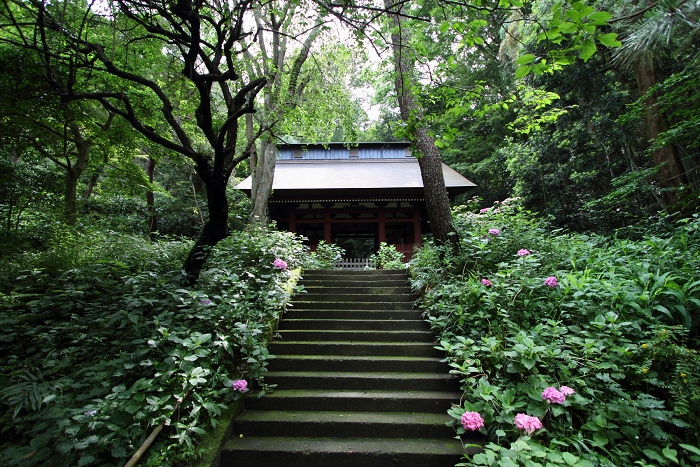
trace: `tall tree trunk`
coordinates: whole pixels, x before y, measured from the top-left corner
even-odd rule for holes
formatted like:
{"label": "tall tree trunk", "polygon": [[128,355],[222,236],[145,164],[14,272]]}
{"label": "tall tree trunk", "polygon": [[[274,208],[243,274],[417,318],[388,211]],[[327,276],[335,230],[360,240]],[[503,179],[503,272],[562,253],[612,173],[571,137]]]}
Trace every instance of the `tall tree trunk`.
{"label": "tall tree trunk", "polygon": [[64,200],[65,205],[64,210],[65,221],[68,225],[75,226],[77,219],[77,186],[79,178],[79,175],[73,167],[69,167],[66,171],[65,183]]}
{"label": "tall tree trunk", "polygon": [[267,208],[270,195],[271,196],[277,150],[276,144],[272,136],[261,140],[261,148],[257,163],[257,167],[253,168],[254,174],[252,178],[255,186],[255,196],[250,195],[253,202],[253,207],[250,221],[251,225],[257,224],[262,225],[267,225],[269,221]]}
{"label": "tall tree trunk", "polygon": [[[678,206],[679,201],[677,194],[678,188],[687,183],[680,158],[674,146],[670,145],[653,150],[653,164],[659,168],[660,183],[663,190],[663,197],[668,207]],[[645,118],[646,135],[649,141],[654,142],[660,134],[669,129],[669,124],[664,113],[660,111],[657,105],[657,97],[654,93],[647,97],[645,104],[646,109]],[[655,74],[651,63],[647,60],[640,60],[636,67],[637,82],[640,95],[645,95],[656,82]]]}
{"label": "tall tree trunk", "polygon": [[[154,192],[149,188],[146,193],[146,197],[147,209],[149,214],[148,227],[148,236],[152,235],[157,229],[157,218],[154,199]],[[149,156],[148,162],[146,168],[146,172],[150,184],[153,184],[154,180],[154,175],[156,160]]]}
{"label": "tall tree trunk", "polygon": [[404,26],[404,21],[401,15],[402,5],[390,0],[384,0],[384,4],[387,11],[395,11],[390,13],[393,29],[391,36],[395,74],[395,85],[401,116],[405,122],[416,121],[414,134],[415,144],[419,151],[418,160],[421,171],[427,210],[433,236],[437,244],[451,243],[456,251],[459,247],[459,242],[454,229],[448,194],[446,190],[440,155],[434,140],[428,133],[425,125],[422,121],[423,111],[416,102],[412,92],[414,80],[414,63],[407,45],[409,41],[408,32]]}
{"label": "tall tree trunk", "polygon": [[91,143],[83,138],[81,130],[76,124],[70,124],[70,128],[72,132],[77,152],[75,163],[71,165],[69,157],[65,157],[67,162],[66,169],[65,206],[65,219],[67,224],[72,226],[75,225],[77,218],[77,185],[89,161]]}

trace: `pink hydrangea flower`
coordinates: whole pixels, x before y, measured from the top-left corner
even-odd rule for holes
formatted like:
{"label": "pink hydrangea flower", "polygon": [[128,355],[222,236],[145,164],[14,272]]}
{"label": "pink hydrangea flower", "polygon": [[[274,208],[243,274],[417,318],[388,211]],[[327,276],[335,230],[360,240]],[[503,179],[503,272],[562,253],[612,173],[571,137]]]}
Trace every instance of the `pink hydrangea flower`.
{"label": "pink hydrangea flower", "polygon": [[558,281],[556,277],[554,276],[548,276],[550,277],[546,278],[544,282],[546,286],[553,287],[558,287]]}
{"label": "pink hydrangea flower", "polygon": [[555,388],[553,387],[548,387],[543,391],[542,396],[543,398],[551,403],[562,404],[566,399],[565,395]]}
{"label": "pink hydrangea flower", "polygon": [[529,250],[525,249],[520,249],[517,253],[518,256],[526,256],[531,254],[531,252]]}
{"label": "pink hydrangea flower", "polygon": [[283,270],[285,270],[287,267],[287,263],[283,260],[279,258],[278,258],[273,262],[273,266],[278,269]]}
{"label": "pink hydrangea flower", "polygon": [[493,228],[488,230],[488,233],[493,236],[498,236],[500,234],[500,230],[498,229]]}
{"label": "pink hydrangea flower", "polygon": [[244,380],[235,380],[232,385],[232,389],[235,391],[245,392],[247,389],[247,382]]}
{"label": "pink hydrangea flower", "polygon": [[484,208],[480,209],[480,211],[479,212],[483,214],[484,213],[488,212],[491,208],[490,207],[488,208]]}
{"label": "pink hydrangea flower", "polygon": [[470,430],[474,431],[484,426],[484,421],[482,417],[476,412],[466,412],[462,415],[461,420],[462,425],[466,430]]}
{"label": "pink hydrangea flower", "polygon": [[539,418],[520,413],[515,416],[515,424],[518,429],[526,431],[528,435],[530,435],[537,430],[542,429],[542,424]]}
{"label": "pink hydrangea flower", "polygon": [[576,392],[573,389],[567,386],[561,386],[559,389],[560,392],[566,396],[572,395]]}
{"label": "pink hydrangea flower", "polygon": [[485,278],[481,280],[481,283],[486,286],[491,286],[493,285],[492,282]]}

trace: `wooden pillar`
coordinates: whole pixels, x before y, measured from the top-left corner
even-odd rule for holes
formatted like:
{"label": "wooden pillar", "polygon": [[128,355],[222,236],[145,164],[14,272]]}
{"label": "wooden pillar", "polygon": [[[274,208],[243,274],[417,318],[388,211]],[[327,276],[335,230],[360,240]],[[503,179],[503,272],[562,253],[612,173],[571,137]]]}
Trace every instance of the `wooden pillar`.
{"label": "wooden pillar", "polygon": [[422,243],[421,220],[420,209],[417,205],[414,210],[413,222],[414,228],[414,245],[421,247]]}
{"label": "wooden pillar", "polygon": [[378,243],[380,246],[382,242],[386,242],[386,223],[385,212],[384,208],[386,203],[379,203],[378,224]]}
{"label": "wooden pillar", "polygon": [[289,231],[293,233],[296,233],[296,206],[292,205],[288,219],[289,227]]}
{"label": "wooden pillar", "polygon": [[332,220],[330,208],[330,205],[324,204],[325,211],[324,220],[324,239],[325,243],[330,244],[332,243]]}

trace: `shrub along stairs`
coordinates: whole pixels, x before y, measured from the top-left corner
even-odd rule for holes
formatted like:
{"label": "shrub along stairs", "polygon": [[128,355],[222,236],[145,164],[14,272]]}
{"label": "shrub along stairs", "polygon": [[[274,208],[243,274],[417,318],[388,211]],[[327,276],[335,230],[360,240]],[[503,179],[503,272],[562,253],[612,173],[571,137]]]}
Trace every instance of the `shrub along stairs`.
{"label": "shrub along stairs", "polygon": [[411,293],[406,273],[402,271],[306,271],[302,282],[307,292],[297,296],[280,324],[279,337],[269,350],[278,357],[270,361],[265,381],[278,387],[260,399],[246,398],[245,409],[232,424],[232,437],[222,446],[220,465],[371,467],[393,465],[408,467],[453,466],[460,461],[463,450],[462,443],[454,438],[454,429],[444,425],[451,418],[445,413],[452,403],[459,404],[460,394],[457,380],[449,375],[447,365],[439,361],[443,355],[433,348],[434,338],[419,310],[413,309],[415,295]]}

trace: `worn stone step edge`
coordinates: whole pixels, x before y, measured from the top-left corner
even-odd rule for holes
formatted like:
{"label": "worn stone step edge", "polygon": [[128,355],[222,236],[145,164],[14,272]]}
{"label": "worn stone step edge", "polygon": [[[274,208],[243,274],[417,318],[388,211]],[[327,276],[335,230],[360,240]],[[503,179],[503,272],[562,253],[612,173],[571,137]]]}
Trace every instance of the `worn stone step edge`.
{"label": "worn stone step edge", "polygon": [[404,270],[396,269],[352,270],[330,269],[310,269],[301,271],[301,277],[314,276],[400,276],[408,278],[408,273]]}
{"label": "worn stone step edge", "polygon": [[270,347],[271,354],[282,355],[286,353],[295,354],[313,354],[371,356],[415,356],[438,357],[444,356],[444,352],[435,349],[432,343],[390,342],[383,343],[369,342],[334,342],[312,341],[293,341],[289,342],[274,342]]}
{"label": "worn stone step edge", "polygon": [[413,439],[409,442],[402,438],[397,439],[385,438],[380,439],[372,438],[354,438],[350,439],[330,438],[313,438],[305,440],[292,437],[245,437],[235,438],[225,444],[224,450],[252,449],[264,451],[271,453],[281,451],[303,452],[308,453],[320,451],[350,453],[356,454],[362,452],[382,454],[402,453],[427,454],[426,452],[461,456],[464,452],[463,446],[459,441],[452,438],[444,439]]}
{"label": "worn stone step edge", "polygon": [[351,371],[362,370],[371,371],[418,372],[425,372],[440,371],[448,374],[449,368],[442,358],[436,357],[402,356],[343,356],[321,355],[278,355],[273,359],[268,361],[268,371],[282,371],[286,368],[290,371],[325,371],[330,368],[339,371]]}
{"label": "worn stone step edge", "polygon": [[429,331],[429,325],[423,321],[415,320],[396,320],[392,321],[386,320],[330,320],[312,319],[304,320],[288,319],[281,322],[278,329],[289,330],[302,330],[309,331],[314,330],[337,331],[381,331],[388,332],[395,331],[399,332],[412,331]]}
{"label": "worn stone step edge", "polygon": [[251,398],[245,400],[245,406],[247,410],[295,410],[336,411],[340,408],[347,411],[374,412],[405,412],[409,411],[444,414],[454,404],[459,404],[462,392],[453,391],[397,390],[392,391],[373,389],[369,390],[293,389],[276,389],[266,394],[263,398]]}
{"label": "worn stone step edge", "polygon": [[358,379],[381,380],[405,380],[409,378],[413,380],[440,381],[454,381],[455,377],[449,374],[441,374],[429,372],[355,372],[321,371],[268,371],[265,375],[270,378],[290,377],[297,378],[304,378],[310,381],[314,379]]}
{"label": "worn stone step edge", "polygon": [[[391,432],[394,437],[420,438],[425,437],[454,437],[454,429],[445,425],[451,418],[445,413],[387,412],[365,412],[297,411],[245,411],[238,416],[233,427],[234,433],[267,437],[276,436],[310,437],[317,436],[353,437],[360,433],[365,437],[375,436],[380,438]],[[294,430],[289,430],[289,426],[294,426]]]}
{"label": "worn stone step edge", "polygon": [[327,372],[266,372],[266,383],[273,384],[285,389],[316,389],[339,390],[379,390],[377,389],[400,391],[425,390],[459,390],[459,380],[451,375],[441,375],[433,373],[426,377],[390,376],[384,377],[377,373],[361,372],[345,372],[347,375],[332,375]]}
{"label": "worn stone step edge", "polygon": [[281,329],[276,332],[279,337],[275,341],[283,341],[287,340],[296,341],[312,341],[316,340],[327,341],[331,340],[350,341],[396,342],[435,342],[435,335],[430,330],[371,330],[363,329],[359,330],[315,329]]}
{"label": "worn stone step edge", "polygon": [[336,320],[343,319],[374,320],[424,320],[420,311],[412,310],[327,310],[320,309],[307,310],[292,308],[288,308],[283,316],[286,319],[332,319]]}
{"label": "worn stone step edge", "polygon": [[359,301],[347,302],[315,301],[310,301],[296,300],[289,303],[293,309],[304,310],[339,310],[386,311],[391,310],[402,311],[415,311],[414,302],[363,302]]}
{"label": "worn stone step edge", "polygon": [[358,284],[343,286],[338,285],[334,284],[325,286],[315,285],[309,286],[305,284],[302,294],[324,294],[337,293],[360,294],[366,294],[370,293],[375,294],[396,293],[405,294],[416,294],[406,284],[391,286],[379,286],[375,284],[358,285]]}
{"label": "worn stone step edge", "polygon": [[298,302],[328,302],[332,303],[339,302],[355,302],[372,303],[383,302],[398,303],[413,304],[416,298],[414,294],[396,294],[392,293],[382,294],[336,294],[300,294],[292,300],[292,303]]}
{"label": "worn stone step edge", "polygon": [[313,423],[355,423],[389,425],[405,424],[418,425],[435,425],[444,426],[452,418],[446,413],[442,414],[436,413],[410,412],[359,412],[337,411],[265,411],[245,410],[236,418],[236,422],[247,422],[252,421],[294,423],[302,422]]}
{"label": "worn stone step edge", "polygon": [[335,278],[330,279],[304,279],[299,281],[298,285],[303,286],[304,290],[308,290],[313,288],[346,287],[351,289],[360,288],[406,288],[411,289],[410,284],[406,281],[402,279],[384,279],[380,281],[374,280],[358,280]]}

